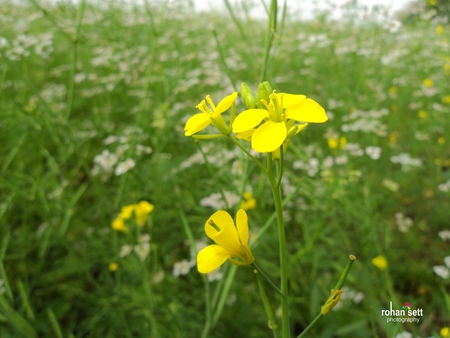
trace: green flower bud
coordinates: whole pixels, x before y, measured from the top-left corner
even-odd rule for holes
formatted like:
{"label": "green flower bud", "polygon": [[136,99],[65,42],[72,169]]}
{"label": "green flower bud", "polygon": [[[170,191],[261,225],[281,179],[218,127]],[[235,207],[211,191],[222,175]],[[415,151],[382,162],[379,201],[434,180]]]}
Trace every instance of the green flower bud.
{"label": "green flower bud", "polygon": [[247,109],[251,109],[256,108],[256,100],[252,91],[245,83],[242,83],[241,86],[241,95],[245,104],[247,108]]}
{"label": "green flower bud", "polygon": [[[270,86],[269,82],[265,81],[265,82],[260,83],[258,87],[258,92],[256,98],[256,103],[257,105],[261,105],[261,100],[265,100],[266,102],[270,102],[270,93],[271,95],[273,91],[271,86]],[[259,107],[264,109],[265,108],[262,104],[262,107]]]}

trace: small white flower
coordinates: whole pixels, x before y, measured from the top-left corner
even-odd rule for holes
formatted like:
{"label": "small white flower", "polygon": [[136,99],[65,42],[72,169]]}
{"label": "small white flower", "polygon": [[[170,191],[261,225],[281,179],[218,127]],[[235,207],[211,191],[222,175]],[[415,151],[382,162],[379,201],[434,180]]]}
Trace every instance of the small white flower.
{"label": "small white flower", "polygon": [[450,256],[448,256],[444,258],[445,265],[449,268],[450,268]]}
{"label": "small white flower", "polygon": [[372,146],[368,146],[367,148],[366,146],[365,152],[370,158],[374,160],[378,160],[380,157],[381,152],[381,148],[379,147]]}
{"label": "small white flower", "polygon": [[450,270],[445,266],[444,266],[438,265],[440,266],[434,266],[433,269],[435,273],[435,274],[444,279],[446,279],[448,278],[450,274]]}
{"label": "small white flower", "polygon": [[408,231],[409,229],[413,224],[413,220],[409,217],[405,217],[403,213],[399,212],[398,211],[395,215],[396,224],[398,227],[399,231],[404,233]]}
{"label": "small white flower", "polygon": [[182,261],[176,262],[173,266],[172,274],[176,277],[178,277],[181,275],[186,275],[190,272],[191,266],[190,262],[188,260],[184,259]]}
{"label": "small white flower", "polygon": [[444,240],[450,240],[450,230],[443,230],[445,231],[441,231],[438,233],[439,237],[440,237]]}
{"label": "small white flower", "polygon": [[135,253],[138,255],[141,261],[144,261],[148,255],[150,251],[150,243],[146,242],[142,243],[139,244],[141,245],[135,245],[134,248]]}
{"label": "small white flower", "polygon": [[131,252],[133,248],[129,245],[123,245],[119,254],[119,257],[123,257],[127,256]]}
{"label": "small white flower", "polygon": [[223,274],[220,267],[219,268],[207,274],[208,283],[209,282],[211,282],[216,281],[222,279],[223,275]]}
{"label": "small white flower", "polygon": [[115,171],[115,175],[118,176],[119,176],[125,173],[134,167],[136,163],[135,162],[133,159],[128,159],[124,161],[119,163],[116,168]]}
{"label": "small white flower", "polygon": [[410,332],[404,331],[402,332],[398,334],[397,334],[395,338],[413,338],[413,336]]}
{"label": "small white flower", "polygon": [[346,155],[342,155],[335,158],[335,163],[338,165],[343,165],[347,163],[348,161],[348,157]]}
{"label": "small white flower", "polygon": [[449,192],[450,190],[450,180],[445,183],[440,184],[437,188],[443,192]]}

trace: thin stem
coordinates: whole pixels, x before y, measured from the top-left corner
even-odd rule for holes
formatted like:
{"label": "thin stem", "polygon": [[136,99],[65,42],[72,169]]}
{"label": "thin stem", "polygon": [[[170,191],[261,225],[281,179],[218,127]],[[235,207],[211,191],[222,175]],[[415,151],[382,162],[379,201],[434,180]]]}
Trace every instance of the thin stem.
{"label": "thin stem", "polygon": [[268,67],[268,62],[271,48],[274,37],[276,32],[277,18],[277,0],[271,0],[271,4],[270,9],[266,39],[265,48],[264,60],[260,78],[260,82],[263,82],[265,80]]}
{"label": "thin stem", "polygon": [[258,160],[238,141],[231,135],[231,133],[227,135],[233,142],[249,156],[266,174],[267,172],[267,168]]}
{"label": "thin stem", "polygon": [[257,271],[255,271],[255,274],[260,292],[262,300],[263,300],[264,307],[269,320],[269,328],[272,330],[274,338],[278,338],[277,330],[277,326],[274,314],[262,282],[260,277],[260,273]]}
{"label": "thin stem", "polygon": [[290,338],[289,310],[288,283],[287,276],[288,278],[287,269],[287,258],[286,237],[285,233],[281,195],[281,190],[274,177],[273,167],[272,154],[268,152],[267,159],[267,172],[272,190],[278,223],[279,248],[280,254],[280,267],[281,287],[282,297],[281,295],[282,317],[282,338]]}
{"label": "thin stem", "polygon": [[254,264],[251,264],[257,271],[266,281],[280,296],[282,296],[282,292],[281,291],[260,268],[260,267],[255,264],[257,263],[252,263]]}

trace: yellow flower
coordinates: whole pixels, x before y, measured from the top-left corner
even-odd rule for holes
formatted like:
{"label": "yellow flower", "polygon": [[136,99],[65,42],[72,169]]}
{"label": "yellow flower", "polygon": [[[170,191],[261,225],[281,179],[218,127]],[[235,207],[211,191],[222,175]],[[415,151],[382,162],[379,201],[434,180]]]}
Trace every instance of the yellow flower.
{"label": "yellow flower", "polygon": [[424,110],[420,110],[418,113],[418,116],[423,119],[425,119],[429,116],[428,115]]}
{"label": "yellow flower", "polygon": [[450,104],[450,95],[445,96],[442,100],[444,102],[442,103],[449,104]]}
{"label": "yellow flower", "polygon": [[221,266],[227,259],[233,264],[238,265],[246,265],[254,263],[254,258],[250,250],[248,243],[249,236],[248,219],[245,210],[241,209],[237,212],[236,221],[236,227],[231,216],[226,211],[220,210],[213,214],[205,223],[205,231],[208,237],[213,240],[216,244],[210,245],[200,251],[197,256],[197,267],[199,272],[204,274],[209,273]]}
{"label": "yellow flower", "polygon": [[430,78],[426,78],[423,82],[423,85],[426,87],[431,87],[433,86],[433,82]]}
{"label": "yellow flower", "polygon": [[253,197],[252,193],[248,191],[245,191],[243,195],[244,200],[241,203],[240,208],[246,210],[255,209],[256,207],[256,201]]}
{"label": "yellow flower", "polygon": [[387,261],[384,256],[378,256],[372,259],[372,263],[381,270],[382,270],[386,269],[388,264]]}
{"label": "yellow flower", "polygon": [[389,94],[393,95],[397,93],[398,91],[398,87],[396,86],[391,87],[388,91],[389,93]]}
{"label": "yellow flower", "polygon": [[440,25],[439,24],[436,28],[436,32],[439,36],[440,35],[444,34],[444,26]]}
{"label": "yellow flower", "polygon": [[111,227],[118,231],[127,232],[128,230],[127,226],[125,225],[125,221],[132,217],[133,213],[136,219],[136,223],[140,226],[144,226],[146,221],[149,214],[153,211],[154,207],[153,205],[146,201],[141,201],[137,204],[133,204],[122,207],[121,211],[116,219],[112,222]]}
{"label": "yellow flower", "polygon": [[123,219],[119,217],[112,222],[111,227],[115,230],[125,232],[129,231],[128,230],[127,226],[125,224],[124,219]]}
{"label": "yellow flower", "polygon": [[440,137],[438,140],[438,144],[440,144],[441,145],[445,143],[445,141],[444,137]]}
{"label": "yellow flower", "polygon": [[327,139],[328,144],[330,149],[336,149],[338,146],[339,142],[337,138],[331,138]]}
{"label": "yellow flower", "polygon": [[[278,94],[274,91],[270,96],[270,102],[268,103],[264,100],[260,100],[267,109],[248,109],[239,114],[234,121],[232,127],[234,133],[238,133],[237,137],[249,140],[251,139],[252,147],[255,151],[263,153],[276,151],[284,142],[302,130],[309,123],[322,123],[328,120],[324,109],[315,101],[306,97],[305,95],[298,95],[283,93]],[[303,122],[303,124],[294,125],[296,122]]]}
{"label": "yellow flower", "polygon": [[111,263],[110,263],[108,267],[109,271],[113,272],[117,270],[118,266],[118,264],[114,262],[113,262]]}
{"label": "yellow flower", "polygon": [[441,334],[442,338],[450,338],[450,328],[448,327],[443,327],[440,331],[440,336]]}
{"label": "yellow flower", "polygon": [[[206,102],[203,100],[195,107],[202,112],[191,117],[186,123],[184,128],[185,132],[185,136],[191,136],[200,131],[204,129],[212,123],[215,127],[219,129],[223,135],[228,135],[230,131],[225,122],[221,114],[230,108],[230,107],[236,99],[238,93],[234,91],[234,93],[226,97],[215,106],[209,95],[206,98]],[[207,102],[209,104],[209,108],[206,103]]]}
{"label": "yellow flower", "polygon": [[136,218],[137,225],[144,226],[147,219],[149,213],[153,211],[154,207],[153,205],[146,201],[142,201],[135,205],[134,211]]}

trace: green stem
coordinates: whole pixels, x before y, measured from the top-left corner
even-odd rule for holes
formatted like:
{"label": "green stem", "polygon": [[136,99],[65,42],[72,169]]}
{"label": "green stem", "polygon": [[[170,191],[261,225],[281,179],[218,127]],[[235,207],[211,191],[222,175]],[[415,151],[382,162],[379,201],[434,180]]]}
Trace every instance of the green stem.
{"label": "green stem", "polygon": [[231,133],[227,135],[233,142],[249,156],[266,174],[267,172],[267,168],[258,160],[238,141],[231,135]]}
{"label": "green stem", "polygon": [[252,263],[254,264],[251,264],[257,271],[259,274],[263,276],[263,277],[270,286],[281,296],[282,296],[282,292],[281,291],[270,279],[256,264],[257,263]]}
{"label": "green stem", "polygon": [[267,33],[266,38],[265,49],[264,60],[262,69],[261,73],[260,82],[262,82],[265,80],[268,67],[268,62],[271,48],[274,37],[276,32],[277,18],[277,0],[271,0],[271,4],[269,16]]}
{"label": "green stem", "polygon": [[286,237],[285,233],[281,195],[281,190],[280,186],[276,181],[273,170],[272,154],[268,152],[267,163],[267,172],[272,190],[278,223],[279,248],[280,252],[280,267],[281,287],[282,297],[281,295],[282,317],[282,338],[290,338],[289,310],[288,283],[287,276],[288,278],[287,269],[287,260]]}
{"label": "green stem", "polygon": [[264,286],[261,280],[260,275],[258,271],[255,271],[255,274],[260,292],[262,300],[263,300],[264,307],[269,320],[269,328],[272,330],[274,338],[278,338],[277,330],[277,326],[274,314],[268,298],[266,293],[264,289]]}

